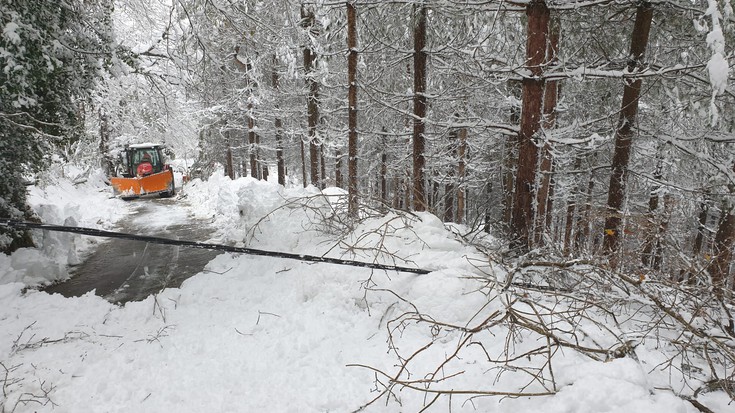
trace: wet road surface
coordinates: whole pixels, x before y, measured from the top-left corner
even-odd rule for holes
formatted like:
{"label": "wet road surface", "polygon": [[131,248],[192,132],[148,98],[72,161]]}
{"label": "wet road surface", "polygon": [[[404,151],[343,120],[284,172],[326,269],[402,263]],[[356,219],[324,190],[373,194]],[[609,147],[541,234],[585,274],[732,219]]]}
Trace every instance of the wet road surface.
{"label": "wet road surface", "polygon": [[[71,279],[62,283],[51,286],[44,290],[49,293],[59,293],[68,297],[82,295],[92,290],[109,301],[121,304],[130,301],[138,301],[158,292],[164,288],[180,286],[184,280],[200,272],[206,264],[221,252],[177,246],[153,244],[139,241],[116,239],[109,239],[101,244],[83,263],[70,269]],[[211,235],[213,230],[208,223],[195,220],[190,217],[183,200],[169,199],[142,199],[131,201],[133,213],[121,220],[116,231],[137,234],[193,241],[206,241]]]}

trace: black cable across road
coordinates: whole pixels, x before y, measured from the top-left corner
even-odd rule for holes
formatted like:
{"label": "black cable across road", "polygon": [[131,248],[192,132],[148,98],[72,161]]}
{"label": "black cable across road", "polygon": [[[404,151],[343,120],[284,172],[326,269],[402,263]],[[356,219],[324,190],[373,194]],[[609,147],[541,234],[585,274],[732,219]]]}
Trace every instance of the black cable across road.
{"label": "black cable across road", "polygon": [[253,255],[290,259],[308,262],[315,262],[375,269],[395,271],[419,274],[427,274],[432,271],[423,269],[347,260],[318,256],[272,251],[199,242],[193,241],[177,240],[166,238],[132,234],[81,227],[76,227],[20,221],[0,217],[0,226],[4,226],[23,230],[38,229],[50,231],[73,233],[90,236],[123,239],[167,245],[172,245]]}

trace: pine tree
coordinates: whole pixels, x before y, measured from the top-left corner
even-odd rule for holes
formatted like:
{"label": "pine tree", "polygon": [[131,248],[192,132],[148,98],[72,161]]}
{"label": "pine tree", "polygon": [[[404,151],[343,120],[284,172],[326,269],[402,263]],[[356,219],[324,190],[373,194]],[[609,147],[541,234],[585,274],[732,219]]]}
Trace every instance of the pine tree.
{"label": "pine tree", "polygon": [[534,216],[535,193],[534,189],[537,171],[538,151],[535,142],[537,132],[541,129],[544,85],[546,81],[541,77],[547,54],[547,40],[549,32],[550,12],[544,0],[534,0],[527,5],[526,11],[528,18],[528,33],[526,51],[527,67],[531,75],[523,80],[523,101],[519,139],[519,157],[516,178],[511,227],[516,244],[523,249],[531,247]]}
{"label": "pine tree", "polygon": [[426,211],[427,204],[424,178],[425,180],[425,136],[427,105],[426,89],[427,75],[427,51],[425,50],[427,26],[427,11],[426,4],[422,1],[415,6],[415,17],[413,31],[413,48],[414,52],[413,57],[414,82],[413,97],[414,110],[413,129],[413,208],[417,211]]}
{"label": "pine tree", "polygon": [[[108,0],[52,2],[41,0],[12,0],[0,6],[0,19],[4,26],[0,42],[0,67],[5,69],[0,71],[0,177],[0,217],[27,220],[32,215],[26,203],[25,181],[29,174],[42,169],[55,146],[68,144],[76,140],[84,120],[79,106],[88,95],[105,64],[111,61],[111,22],[112,2]],[[0,227],[0,251],[8,253],[18,248],[31,245],[31,237],[21,232]]]}
{"label": "pine tree", "polygon": [[[638,109],[642,83],[642,79],[633,78],[625,84],[619,123],[615,136],[615,151],[612,166],[613,170],[611,175],[608,196],[608,213],[605,223],[603,248],[608,252],[613,253],[617,251],[619,247],[622,224],[623,204],[626,197],[626,185],[632,142]],[[653,14],[653,6],[649,3],[643,2],[636,8],[636,18],[631,38],[630,59],[628,66],[628,72],[633,73],[642,68],[644,55],[646,50]]]}
{"label": "pine tree", "polygon": [[357,149],[357,67],[358,60],[357,43],[357,14],[354,1],[347,1],[348,28],[347,38],[348,50],[348,140],[348,194],[349,198],[348,205],[350,215],[354,217],[358,216],[358,169],[357,160],[358,156]]}

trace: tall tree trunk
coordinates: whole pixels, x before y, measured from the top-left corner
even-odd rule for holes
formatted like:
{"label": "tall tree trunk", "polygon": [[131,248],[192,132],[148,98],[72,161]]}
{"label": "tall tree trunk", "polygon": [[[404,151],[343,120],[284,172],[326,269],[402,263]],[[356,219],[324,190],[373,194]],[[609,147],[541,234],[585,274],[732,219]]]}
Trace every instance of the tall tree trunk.
{"label": "tall tree trunk", "polygon": [[431,187],[431,193],[429,197],[428,203],[430,212],[438,216],[438,211],[440,199],[440,187],[438,173],[439,172],[435,171],[433,173],[434,179],[428,179],[427,182],[428,186]]}
{"label": "tall tree trunk", "polygon": [[563,251],[564,255],[569,255],[572,249],[571,240],[574,219],[574,215],[576,207],[575,199],[572,194],[567,200],[566,218],[564,228]]}
{"label": "tall tree trunk", "polygon": [[403,182],[403,189],[402,208],[406,210],[410,210],[412,206],[411,201],[412,199],[413,183],[411,179],[411,171],[407,169],[405,175]]}
{"label": "tall tree trunk", "polygon": [[729,205],[729,209],[723,211],[723,216],[719,224],[715,237],[713,247],[713,257],[707,269],[711,277],[715,293],[720,299],[723,295],[723,291],[728,277],[733,254],[732,250],[735,239],[735,211],[732,205]]}
{"label": "tall tree trunk", "polygon": [[282,121],[280,117],[276,117],[274,122],[275,130],[276,149],[277,167],[277,171],[278,181],[279,185],[285,186],[286,183],[285,176],[286,178],[285,163],[283,147],[283,132]]}
{"label": "tall tree trunk", "polygon": [[[642,265],[653,268],[656,261],[654,252],[658,243],[661,230],[660,226],[661,220],[659,215],[660,185],[656,182],[651,190],[649,198],[649,208],[648,212],[645,239],[641,255]],[[659,155],[654,176],[655,181],[661,181],[662,176],[662,160]]]}
{"label": "tall tree trunk", "polygon": [[[505,139],[504,146],[504,151],[502,177],[503,204],[502,221],[505,227],[504,230],[510,230],[511,223],[512,219],[513,207],[515,176],[515,172],[517,164],[517,146],[518,140],[517,136],[509,136]],[[518,120],[511,119],[511,124],[517,124]]]}
{"label": "tall tree trunk", "polygon": [[[485,202],[484,209],[484,222],[483,231],[487,233],[491,233],[492,223],[492,219],[490,206],[490,202]],[[485,194],[488,201],[491,199],[492,191],[492,181],[486,182],[485,187]]]}
{"label": "tall tree trunk", "polygon": [[[564,227],[564,234],[563,249],[564,255],[569,255],[572,250],[572,235],[574,223],[574,216],[577,202],[576,199],[581,195],[579,194],[569,194],[567,201],[566,221]],[[574,171],[579,171],[581,167],[581,157],[577,157],[574,166]]]}
{"label": "tall tree trunk", "polygon": [[[279,185],[285,186],[285,163],[283,151],[283,129],[279,109],[279,105],[276,103],[274,107],[275,116],[274,123],[275,131],[276,153],[277,167],[278,181]],[[277,97],[280,92],[279,76],[278,71],[277,58],[274,54],[273,59],[272,85]]]}
{"label": "tall tree trunk", "polygon": [[[504,150],[502,180],[503,208],[503,229],[509,232],[512,224],[515,177],[515,172],[517,169],[517,153],[519,138],[517,134],[507,136],[504,143]],[[520,115],[521,109],[517,102],[515,90],[518,88],[519,82],[509,82],[509,88],[515,92],[512,95],[513,101],[510,110],[509,120],[511,125],[516,125],[520,123]]]}
{"label": "tall tree trunk", "polygon": [[414,108],[413,131],[413,208],[417,211],[425,211],[427,206],[424,183],[425,153],[425,119],[427,110],[426,85],[427,74],[426,29],[426,23],[427,11],[425,3],[421,0],[415,7],[415,20],[413,34],[413,40],[414,52],[413,56],[414,64],[414,94],[413,98]]}
{"label": "tall tree trunk", "polygon": [[[450,181],[445,185],[444,210],[444,222],[455,222],[455,209],[454,211],[455,198],[454,194],[456,189],[454,182]],[[453,179],[453,176],[448,176],[449,179]]]}
{"label": "tall tree trunk", "polygon": [[393,176],[393,189],[392,208],[397,209],[401,209],[401,202],[402,196],[401,191],[402,185],[399,176]]}
{"label": "tall tree trunk", "polygon": [[455,215],[454,208],[456,186],[455,177],[455,160],[457,159],[458,151],[458,140],[459,138],[457,130],[451,130],[448,135],[447,149],[448,157],[450,161],[447,167],[447,172],[445,188],[444,203],[444,222],[454,222]]}
{"label": "tall tree trunk", "polygon": [[[252,77],[252,63],[248,57],[240,54],[242,48],[236,45],[234,61],[237,66],[244,72],[247,91],[248,91],[247,108],[246,114],[247,118],[247,151],[249,160],[250,172],[250,176],[257,179],[259,178],[257,168],[258,161],[257,158],[257,147],[255,129],[254,107],[253,102],[254,100],[253,89],[257,86]],[[242,174],[244,177],[248,173],[244,158],[242,161]]]}
{"label": "tall tree trunk", "polygon": [[258,179],[259,178],[257,168],[257,157],[256,150],[257,146],[253,111],[252,96],[251,96],[248,103],[247,107],[248,115],[248,133],[249,153],[250,173],[251,177]]}
{"label": "tall tree trunk", "polygon": [[[579,214],[577,224],[577,232],[575,238],[575,250],[580,251],[586,250],[590,243],[590,228],[592,224],[592,212],[593,192],[595,185],[594,175],[594,170],[591,170],[586,192],[585,196],[584,211]],[[594,162],[597,156],[593,156],[593,164]]]}
{"label": "tall tree trunk", "polygon": [[327,181],[326,168],[324,144],[318,146],[320,163],[319,163],[321,170],[320,169],[321,175],[321,179],[319,182],[319,188],[323,190],[326,185]]}
{"label": "tall tree trunk", "polygon": [[347,43],[349,51],[348,58],[348,170],[348,211],[350,216],[357,217],[358,213],[358,184],[357,143],[358,139],[357,128],[357,68],[358,60],[357,41],[356,12],[354,0],[347,1],[347,17],[348,21],[347,38]]}
{"label": "tall tree trunk", "polygon": [[388,205],[388,195],[389,197],[388,188],[388,166],[387,162],[388,158],[387,153],[387,131],[385,127],[382,127],[382,132],[380,136],[381,150],[381,160],[379,172],[380,190],[380,194],[381,200],[383,205]]}
{"label": "tall tree trunk", "polygon": [[380,178],[380,197],[382,204],[387,205],[388,201],[388,192],[387,169],[387,152],[383,149],[381,155],[380,172],[379,170]]}
{"label": "tall tree trunk", "polygon": [[[303,60],[306,83],[308,88],[307,105],[307,113],[310,161],[310,172],[311,184],[321,188],[321,181],[319,171],[319,146],[317,140],[317,128],[319,117],[319,85],[315,76],[315,65],[317,58],[316,52],[310,42],[306,42],[303,51]],[[318,29],[315,26],[315,16],[313,10],[308,10],[306,6],[302,5],[301,10],[301,23],[302,27],[314,35],[319,35]]]}
{"label": "tall tree trunk", "polygon": [[[246,85],[249,93],[247,101],[247,124],[248,150],[250,169],[250,176],[259,180],[259,174],[257,169],[258,163],[257,151],[258,145],[255,131],[254,102],[253,90],[256,85],[252,78],[252,64],[249,58],[245,57],[246,61],[244,64],[240,54],[241,49],[239,45],[235,49],[236,54],[235,61],[238,66],[245,71]],[[243,175],[247,174],[247,169],[242,170]],[[243,164],[244,167],[244,159]]]}
{"label": "tall tree trunk", "polygon": [[[652,265],[655,270],[660,270],[663,263],[664,257],[663,248],[664,250],[664,244],[662,240],[668,230],[668,228],[675,202],[674,197],[670,194],[665,194],[663,198],[664,206],[663,216],[661,217],[659,225],[659,236],[656,243],[653,255],[653,260]],[[675,280],[675,277],[671,278]]]}
{"label": "tall tree trunk", "polygon": [[[730,195],[723,203],[723,214],[718,227],[713,244],[713,249],[712,259],[707,269],[711,277],[715,293],[718,297],[722,298],[725,285],[730,272],[733,254],[733,244],[735,241],[735,203],[732,199],[735,188],[730,187]],[[733,164],[732,172],[735,172],[735,164]]]}
{"label": "tall tree trunk", "polygon": [[705,234],[707,231],[707,224],[709,213],[709,195],[705,192],[704,198],[701,204],[700,209],[700,213],[698,218],[698,222],[697,235],[695,236],[693,248],[693,255],[695,259],[700,258],[700,255],[703,249]]}
{"label": "tall tree trunk", "polygon": [[307,172],[305,154],[304,142],[303,139],[300,139],[300,147],[302,166],[302,177],[303,187],[307,187],[308,183],[307,176]]}
{"label": "tall tree trunk", "polygon": [[[539,169],[541,174],[539,184],[536,203],[537,207],[535,227],[535,243],[541,245],[544,241],[544,235],[548,234],[551,222],[551,210],[553,195],[552,179],[553,173],[553,161],[552,148],[550,142],[546,140],[543,147]],[[546,81],[543,102],[543,115],[542,124],[543,130],[550,130],[555,127],[557,114],[556,109],[560,84],[558,80]],[[550,66],[556,65],[558,58],[560,27],[559,19],[557,17],[549,21],[549,34],[546,57]]]}
{"label": "tall tree trunk", "polygon": [[[604,230],[603,251],[610,254],[616,253],[620,245],[620,233],[622,229],[622,221],[623,207],[626,196],[626,183],[634,130],[638,108],[642,82],[641,78],[626,82],[624,89],[619,122],[615,137],[615,146],[608,194],[607,213]],[[653,12],[652,4],[645,2],[640,2],[636,10],[636,16],[631,41],[629,60],[627,71],[633,73],[643,68],[643,60],[648,42]],[[613,257],[613,265],[617,258]]]}
{"label": "tall tree trunk", "polygon": [[459,188],[457,192],[457,210],[455,223],[461,224],[464,222],[465,208],[465,193],[464,182],[466,174],[465,156],[466,154],[467,128],[464,127],[459,130],[458,139],[459,137],[458,154],[458,170]]}
{"label": "tall tree trunk", "polygon": [[235,179],[233,160],[233,156],[231,147],[229,139],[229,135],[227,139],[226,160],[226,173],[229,178],[233,180]]}
{"label": "tall tree trunk", "polygon": [[100,123],[99,132],[99,142],[100,164],[106,177],[112,176],[114,172],[114,166],[109,151],[109,145],[111,134],[111,129],[109,125],[109,116],[104,108],[100,108],[99,113],[99,119]]}
{"label": "tall tree trunk", "polygon": [[528,18],[526,54],[526,68],[532,75],[523,79],[522,111],[519,138],[519,152],[513,203],[513,215],[511,221],[511,230],[514,247],[525,250],[531,247],[532,241],[531,237],[534,220],[534,206],[535,202],[534,189],[536,178],[538,158],[538,151],[535,142],[536,134],[541,127],[544,87],[545,83],[542,77],[543,66],[546,62],[546,54],[550,12],[544,0],[533,0],[525,7]]}
{"label": "tall tree trunk", "polygon": [[256,133],[255,136],[255,147],[256,169],[256,179],[263,179],[263,167],[264,161],[261,156],[260,151],[261,136]]}
{"label": "tall tree trunk", "polygon": [[551,234],[553,221],[554,194],[556,181],[555,180],[555,164],[552,160],[551,168],[549,172],[550,177],[549,181],[547,201],[546,204],[545,229],[545,233]]}
{"label": "tall tree trunk", "polygon": [[339,188],[344,188],[344,181],[342,171],[342,162],[343,154],[340,148],[335,148],[335,186]]}

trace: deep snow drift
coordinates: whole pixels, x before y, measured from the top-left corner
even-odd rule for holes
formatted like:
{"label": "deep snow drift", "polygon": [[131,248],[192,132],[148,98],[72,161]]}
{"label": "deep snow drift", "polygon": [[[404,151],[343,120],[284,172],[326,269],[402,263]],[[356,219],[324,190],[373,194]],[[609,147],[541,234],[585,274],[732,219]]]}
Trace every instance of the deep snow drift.
{"label": "deep snow drift", "polygon": [[[468,328],[507,310],[507,295],[490,285],[488,279],[503,280],[503,269],[455,236],[431,213],[401,215],[393,213],[368,218],[351,232],[344,232],[339,189],[328,190],[329,202],[316,189],[289,188],[245,178],[233,181],[218,173],[206,182],[197,180],[187,185],[178,202],[190,206],[193,216],[212,219],[219,231],[216,241],[266,249],[420,267],[434,271],[427,276],[223,253],[178,289],[168,289],[145,300],[118,307],[90,293],[76,299],[30,290],[23,287],[64,276],[64,267],[79,260],[78,253],[100,241],[47,233],[43,251],[21,251],[0,261],[0,371],[2,411],[123,412],[348,412],[360,409],[371,412],[417,412],[430,403],[429,412],[697,412],[693,405],[673,395],[683,389],[680,378],[655,367],[663,356],[654,343],[640,344],[634,356],[598,361],[566,349],[554,357],[553,388],[549,388],[548,372],[529,355],[526,371],[489,369],[487,359],[501,357],[508,347],[515,352],[549,344],[520,333],[509,343],[502,324],[469,334]],[[34,187],[31,199],[45,222],[109,227],[126,212],[126,204],[111,198],[99,179],[90,178],[85,184],[73,186],[65,179],[44,190]],[[718,412],[735,411],[722,391],[700,395],[698,399]],[[556,394],[520,398],[474,397],[463,390]],[[588,331],[591,336],[580,338],[580,344],[606,340],[605,334]],[[386,373],[402,382],[385,394]],[[419,391],[425,389],[457,392],[449,396]],[[531,371],[540,371],[546,379],[533,380]],[[165,220],[187,219],[182,214]],[[460,358],[449,357],[460,349]]]}

